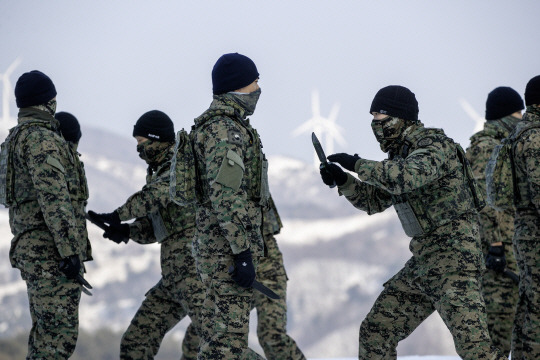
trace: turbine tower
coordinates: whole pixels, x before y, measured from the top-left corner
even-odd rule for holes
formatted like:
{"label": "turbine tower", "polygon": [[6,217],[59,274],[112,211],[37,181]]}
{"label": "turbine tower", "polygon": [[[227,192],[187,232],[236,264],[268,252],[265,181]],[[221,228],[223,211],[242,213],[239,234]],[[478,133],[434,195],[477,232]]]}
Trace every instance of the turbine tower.
{"label": "turbine tower", "polygon": [[[327,118],[321,116],[319,94],[317,90],[313,90],[311,99],[312,117],[293,131],[293,136],[297,136],[301,134],[314,132],[322,143],[324,140],[325,148],[325,153],[328,155],[334,153],[334,143],[335,141],[342,146],[347,144],[342,135],[343,129],[335,123],[339,112],[340,104],[334,104]],[[314,152],[314,163],[317,169],[319,167],[320,161]]]}
{"label": "turbine tower", "polygon": [[10,128],[15,125],[15,119],[10,116],[10,97],[12,92],[12,88],[10,80],[10,76],[15,69],[20,63],[22,59],[17,58],[7,69],[3,74],[0,74],[0,79],[3,83],[2,102],[2,117],[0,121],[0,128],[6,131]]}
{"label": "turbine tower", "polygon": [[484,124],[485,120],[472,106],[470,103],[465,100],[466,99],[460,98],[459,101],[462,108],[467,114],[475,123],[475,127],[474,128],[473,133],[475,133],[483,129]]}

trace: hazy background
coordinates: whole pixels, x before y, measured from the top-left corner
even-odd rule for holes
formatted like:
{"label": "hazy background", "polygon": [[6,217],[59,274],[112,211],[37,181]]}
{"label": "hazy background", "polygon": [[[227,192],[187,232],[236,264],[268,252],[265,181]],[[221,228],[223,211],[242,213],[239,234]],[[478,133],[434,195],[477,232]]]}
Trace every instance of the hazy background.
{"label": "hazy background", "polygon": [[[158,108],[171,116],[177,129],[190,127],[194,118],[204,112],[211,100],[211,68],[222,53],[239,52],[253,58],[261,75],[262,96],[252,120],[262,137],[266,153],[270,156],[270,184],[286,227],[278,238],[290,280],[288,296],[289,330],[308,357],[354,357],[357,351],[359,326],[385,282],[409,259],[408,241],[393,210],[371,217],[357,211],[322,184],[312,164],[313,154],[309,133],[295,138],[291,133],[312,116],[311,104],[312,90],[319,91],[321,115],[328,116],[335,104],[341,105],[336,123],[343,128],[347,146],[336,146],[336,151],[356,152],[367,158],[383,159],[370,128],[369,106],[376,91],[389,84],[401,84],[413,90],[420,104],[420,118],[428,126],[441,127],[465,148],[476,124],[459,104],[463,98],[482,116],[487,93],[498,86],[511,86],[522,95],[527,81],[540,73],[540,1],[459,1],[254,1],[46,1],[0,0],[0,74],[18,58],[22,60],[10,78],[13,86],[20,74],[37,68],[52,77],[58,91],[58,110],[72,112],[82,124],[81,150],[90,186],[90,210],[111,211],[144,183],[144,165],[137,156],[131,135],[134,122],[146,111]],[[103,328],[123,332],[148,289],[159,279],[159,247],[130,243],[122,247],[103,239],[95,226],[88,226],[96,257],[86,275],[95,288],[93,298],[83,297],[81,304],[81,330],[101,332]],[[10,238],[7,210],[0,209],[0,340],[27,333],[30,324],[25,285],[8,261]],[[436,314],[399,345],[398,355],[428,354],[455,355],[450,334]],[[187,325],[186,320],[167,336],[180,340]],[[15,100],[10,98],[10,116],[16,118]],[[249,343],[256,346],[253,324]]]}
{"label": "hazy background", "polygon": [[[11,78],[13,85],[22,72],[38,69],[52,77],[58,91],[58,110],[73,112],[84,125],[94,126],[130,136],[134,122],[147,110],[159,109],[169,114],[178,128],[191,126],[192,120],[203,112],[211,101],[211,68],[222,53],[239,52],[253,58],[259,70],[262,95],[253,120],[262,137],[267,154],[280,154],[311,161],[313,153],[308,135],[293,137],[290,132],[311,116],[311,91],[319,89],[322,115],[327,115],[335,102],[341,105],[337,123],[346,130],[347,147],[336,147],[336,151],[356,152],[368,158],[384,158],[371,132],[369,107],[376,91],[387,84],[399,84],[409,87],[416,95],[420,105],[420,117],[428,126],[443,127],[451,137],[466,146],[475,125],[460,107],[459,98],[465,98],[483,116],[486,94],[498,85],[511,86],[522,95],[527,81],[540,73],[539,59],[540,27],[538,20],[540,0],[367,1],[236,1],[76,1],[60,0],[50,1],[0,0],[0,74],[18,57],[23,60]],[[12,115],[17,115],[13,100]]]}

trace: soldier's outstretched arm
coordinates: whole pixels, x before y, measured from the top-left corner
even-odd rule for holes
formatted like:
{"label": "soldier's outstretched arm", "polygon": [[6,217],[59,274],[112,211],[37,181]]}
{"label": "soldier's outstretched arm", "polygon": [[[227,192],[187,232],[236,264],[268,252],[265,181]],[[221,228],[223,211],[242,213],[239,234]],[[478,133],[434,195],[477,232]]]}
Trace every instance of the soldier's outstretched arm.
{"label": "soldier's outstretched arm", "polygon": [[170,202],[169,187],[169,181],[170,179],[169,172],[165,172],[153,182],[144,186],[141,190],[135,193],[128,198],[125,203],[116,209],[121,221],[125,221],[146,216],[147,214],[154,213],[167,206]]}
{"label": "soldier's outstretched arm", "polygon": [[424,186],[447,174],[449,170],[445,166],[452,156],[457,156],[455,149],[452,143],[448,141],[442,141],[437,138],[424,142],[424,146],[417,149],[410,154],[404,159],[377,161],[367,160],[362,158],[357,161],[355,170],[361,180],[391,194],[396,195],[407,193]]}

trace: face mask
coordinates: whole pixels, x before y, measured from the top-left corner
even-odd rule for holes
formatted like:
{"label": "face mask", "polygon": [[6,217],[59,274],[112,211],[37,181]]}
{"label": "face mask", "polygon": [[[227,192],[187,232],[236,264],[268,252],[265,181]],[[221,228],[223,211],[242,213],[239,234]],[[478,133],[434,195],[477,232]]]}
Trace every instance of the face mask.
{"label": "face mask", "polygon": [[46,103],[45,106],[51,115],[54,116],[56,112],[57,104],[56,99],[52,99]]}
{"label": "face mask", "polygon": [[245,112],[245,116],[251,116],[254,112],[259,98],[261,93],[261,89],[260,88],[248,94],[244,94],[234,93],[232,94],[239,104],[244,108]]}
{"label": "face mask", "polygon": [[381,150],[384,152],[388,152],[393,146],[404,130],[405,124],[404,120],[396,117],[391,117],[389,116],[381,120],[372,120],[371,124],[372,130],[377,140],[380,144]]}
{"label": "face mask", "polygon": [[159,163],[160,159],[165,151],[170,147],[170,143],[147,140],[142,143],[137,145],[137,150],[139,157],[143,160],[149,165],[155,165]]}
{"label": "face mask", "polygon": [[501,121],[504,127],[509,131],[513,131],[513,130],[517,124],[517,123],[521,121],[521,119],[512,116],[509,116],[502,118]]}

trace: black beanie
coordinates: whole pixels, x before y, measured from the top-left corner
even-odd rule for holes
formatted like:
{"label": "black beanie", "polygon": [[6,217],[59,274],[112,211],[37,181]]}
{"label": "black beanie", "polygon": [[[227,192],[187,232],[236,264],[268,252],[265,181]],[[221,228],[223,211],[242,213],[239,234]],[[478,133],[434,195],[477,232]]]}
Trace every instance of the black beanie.
{"label": "black beanie", "polygon": [[37,70],[33,70],[20,76],[16,83],[15,90],[16,103],[19,108],[22,108],[31,106],[44,104],[55,97],[57,94],[55,87],[51,79],[43,73]]}
{"label": "black beanie", "polygon": [[397,85],[390,85],[379,90],[373,100],[370,109],[370,114],[374,112],[385,114],[393,117],[397,117],[405,120],[416,121],[418,120],[419,106],[414,94],[408,88]]}
{"label": "black beanie", "polygon": [[218,95],[242,88],[250,84],[258,78],[259,76],[255,63],[249,57],[236,53],[229,53],[221,56],[214,65],[212,72],[213,94]]}
{"label": "black beanie", "polygon": [[75,143],[78,143],[82,135],[80,128],[80,125],[76,117],[69,113],[65,112],[59,112],[55,114],[55,118],[59,121],[60,125],[60,130],[65,140]]}
{"label": "black beanie", "polygon": [[153,110],[145,113],[139,118],[134,126],[133,137],[140,136],[153,140],[163,142],[174,142],[175,138],[174,125],[171,119],[164,113],[158,110]]}
{"label": "black beanie", "polygon": [[525,102],[527,106],[535,104],[540,104],[540,75],[534,77],[527,83],[525,91]]}
{"label": "black beanie", "polygon": [[497,87],[488,94],[486,105],[485,120],[496,120],[512,114],[516,112],[524,109],[523,101],[520,95],[513,89],[509,87]]}

